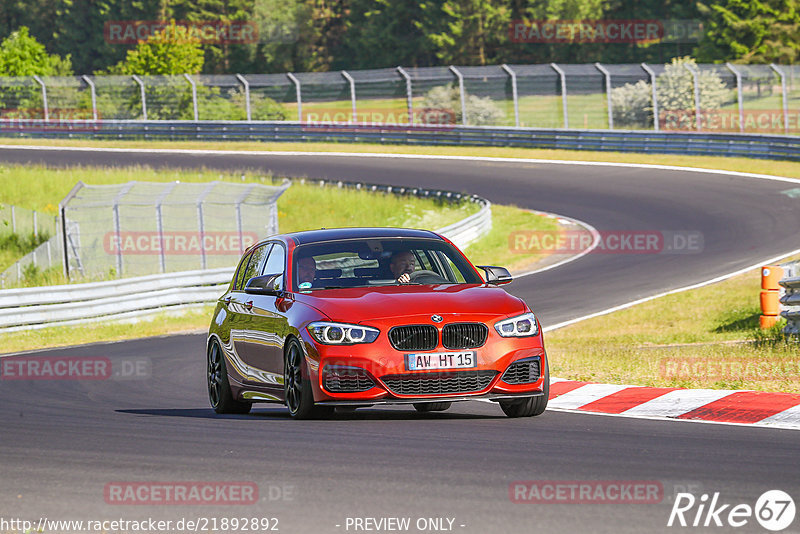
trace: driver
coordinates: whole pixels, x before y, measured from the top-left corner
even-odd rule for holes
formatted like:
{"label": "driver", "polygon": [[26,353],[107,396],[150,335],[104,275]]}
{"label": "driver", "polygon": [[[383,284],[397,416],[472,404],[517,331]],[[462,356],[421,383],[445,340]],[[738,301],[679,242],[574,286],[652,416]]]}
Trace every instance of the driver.
{"label": "driver", "polygon": [[312,256],[308,256],[299,259],[297,263],[298,271],[298,284],[305,283],[313,283],[316,271],[316,262]]}
{"label": "driver", "polygon": [[389,267],[389,268],[398,283],[405,284],[410,283],[410,275],[415,269],[416,263],[416,259],[413,253],[408,250],[395,252],[391,257]]}

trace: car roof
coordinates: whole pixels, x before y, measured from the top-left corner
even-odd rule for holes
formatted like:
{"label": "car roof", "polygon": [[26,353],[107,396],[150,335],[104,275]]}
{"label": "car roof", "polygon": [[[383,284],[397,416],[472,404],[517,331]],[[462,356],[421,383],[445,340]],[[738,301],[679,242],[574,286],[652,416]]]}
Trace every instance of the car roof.
{"label": "car roof", "polygon": [[341,228],[323,229],[304,231],[285,234],[282,236],[288,240],[292,240],[298,245],[328,241],[346,239],[381,238],[416,238],[435,239],[442,240],[439,235],[431,231],[426,230],[395,228]]}

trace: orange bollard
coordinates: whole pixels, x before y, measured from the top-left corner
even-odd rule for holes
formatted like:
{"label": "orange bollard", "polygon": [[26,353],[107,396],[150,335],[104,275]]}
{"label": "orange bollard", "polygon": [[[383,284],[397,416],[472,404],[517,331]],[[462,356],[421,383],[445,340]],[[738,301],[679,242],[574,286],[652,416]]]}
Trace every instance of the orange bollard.
{"label": "orange bollard", "polygon": [[768,329],[772,327],[776,324],[778,320],[778,316],[771,316],[761,315],[759,322],[760,329]]}
{"label": "orange bollard", "polygon": [[780,310],[779,299],[779,291],[760,291],[760,304],[763,315],[770,316],[777,316]]}
{"label": "orange bollard", "polygon": [[784,274],[783,267],[772,265],[762,267],[761,289],[766,290],[780,290],[779,282],[783,278]]}
{"label": "orange bollard", "polygon": [[772,265],[762,267],[760,303],[762,314],[759,321],[759,325],[761,329],[766,329],[770,328],[776,324],[778,320],[778,316],[780,312],[779,293],[780,286],[778,282],[783,278],[784,274],[783,267]]}

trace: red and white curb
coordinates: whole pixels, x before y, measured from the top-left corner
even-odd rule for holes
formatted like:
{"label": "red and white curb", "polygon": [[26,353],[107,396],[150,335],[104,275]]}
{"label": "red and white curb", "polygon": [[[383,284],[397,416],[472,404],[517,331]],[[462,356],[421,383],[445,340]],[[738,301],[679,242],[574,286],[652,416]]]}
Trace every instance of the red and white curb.
{"label": "red and white curb", "polygon": [[729,390],[686,389],[667,387],[653,387],[601,384],[552,378],[551,382],[548,409],[564,410],[632,417],[750,425],[800,430],[800,394]]}

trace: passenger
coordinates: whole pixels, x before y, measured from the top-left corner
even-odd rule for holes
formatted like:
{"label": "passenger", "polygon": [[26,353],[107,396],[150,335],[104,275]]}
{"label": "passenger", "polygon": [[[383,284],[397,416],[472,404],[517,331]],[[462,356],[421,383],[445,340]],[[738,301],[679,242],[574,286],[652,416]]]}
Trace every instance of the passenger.
{"label": "passenger", "polygon": [[389,268],[398,283],[405,284],[410,283],[410,274],[414,272],[416,264],[416,258],[412,251],[405,250],[396,252],[391,256]]}

